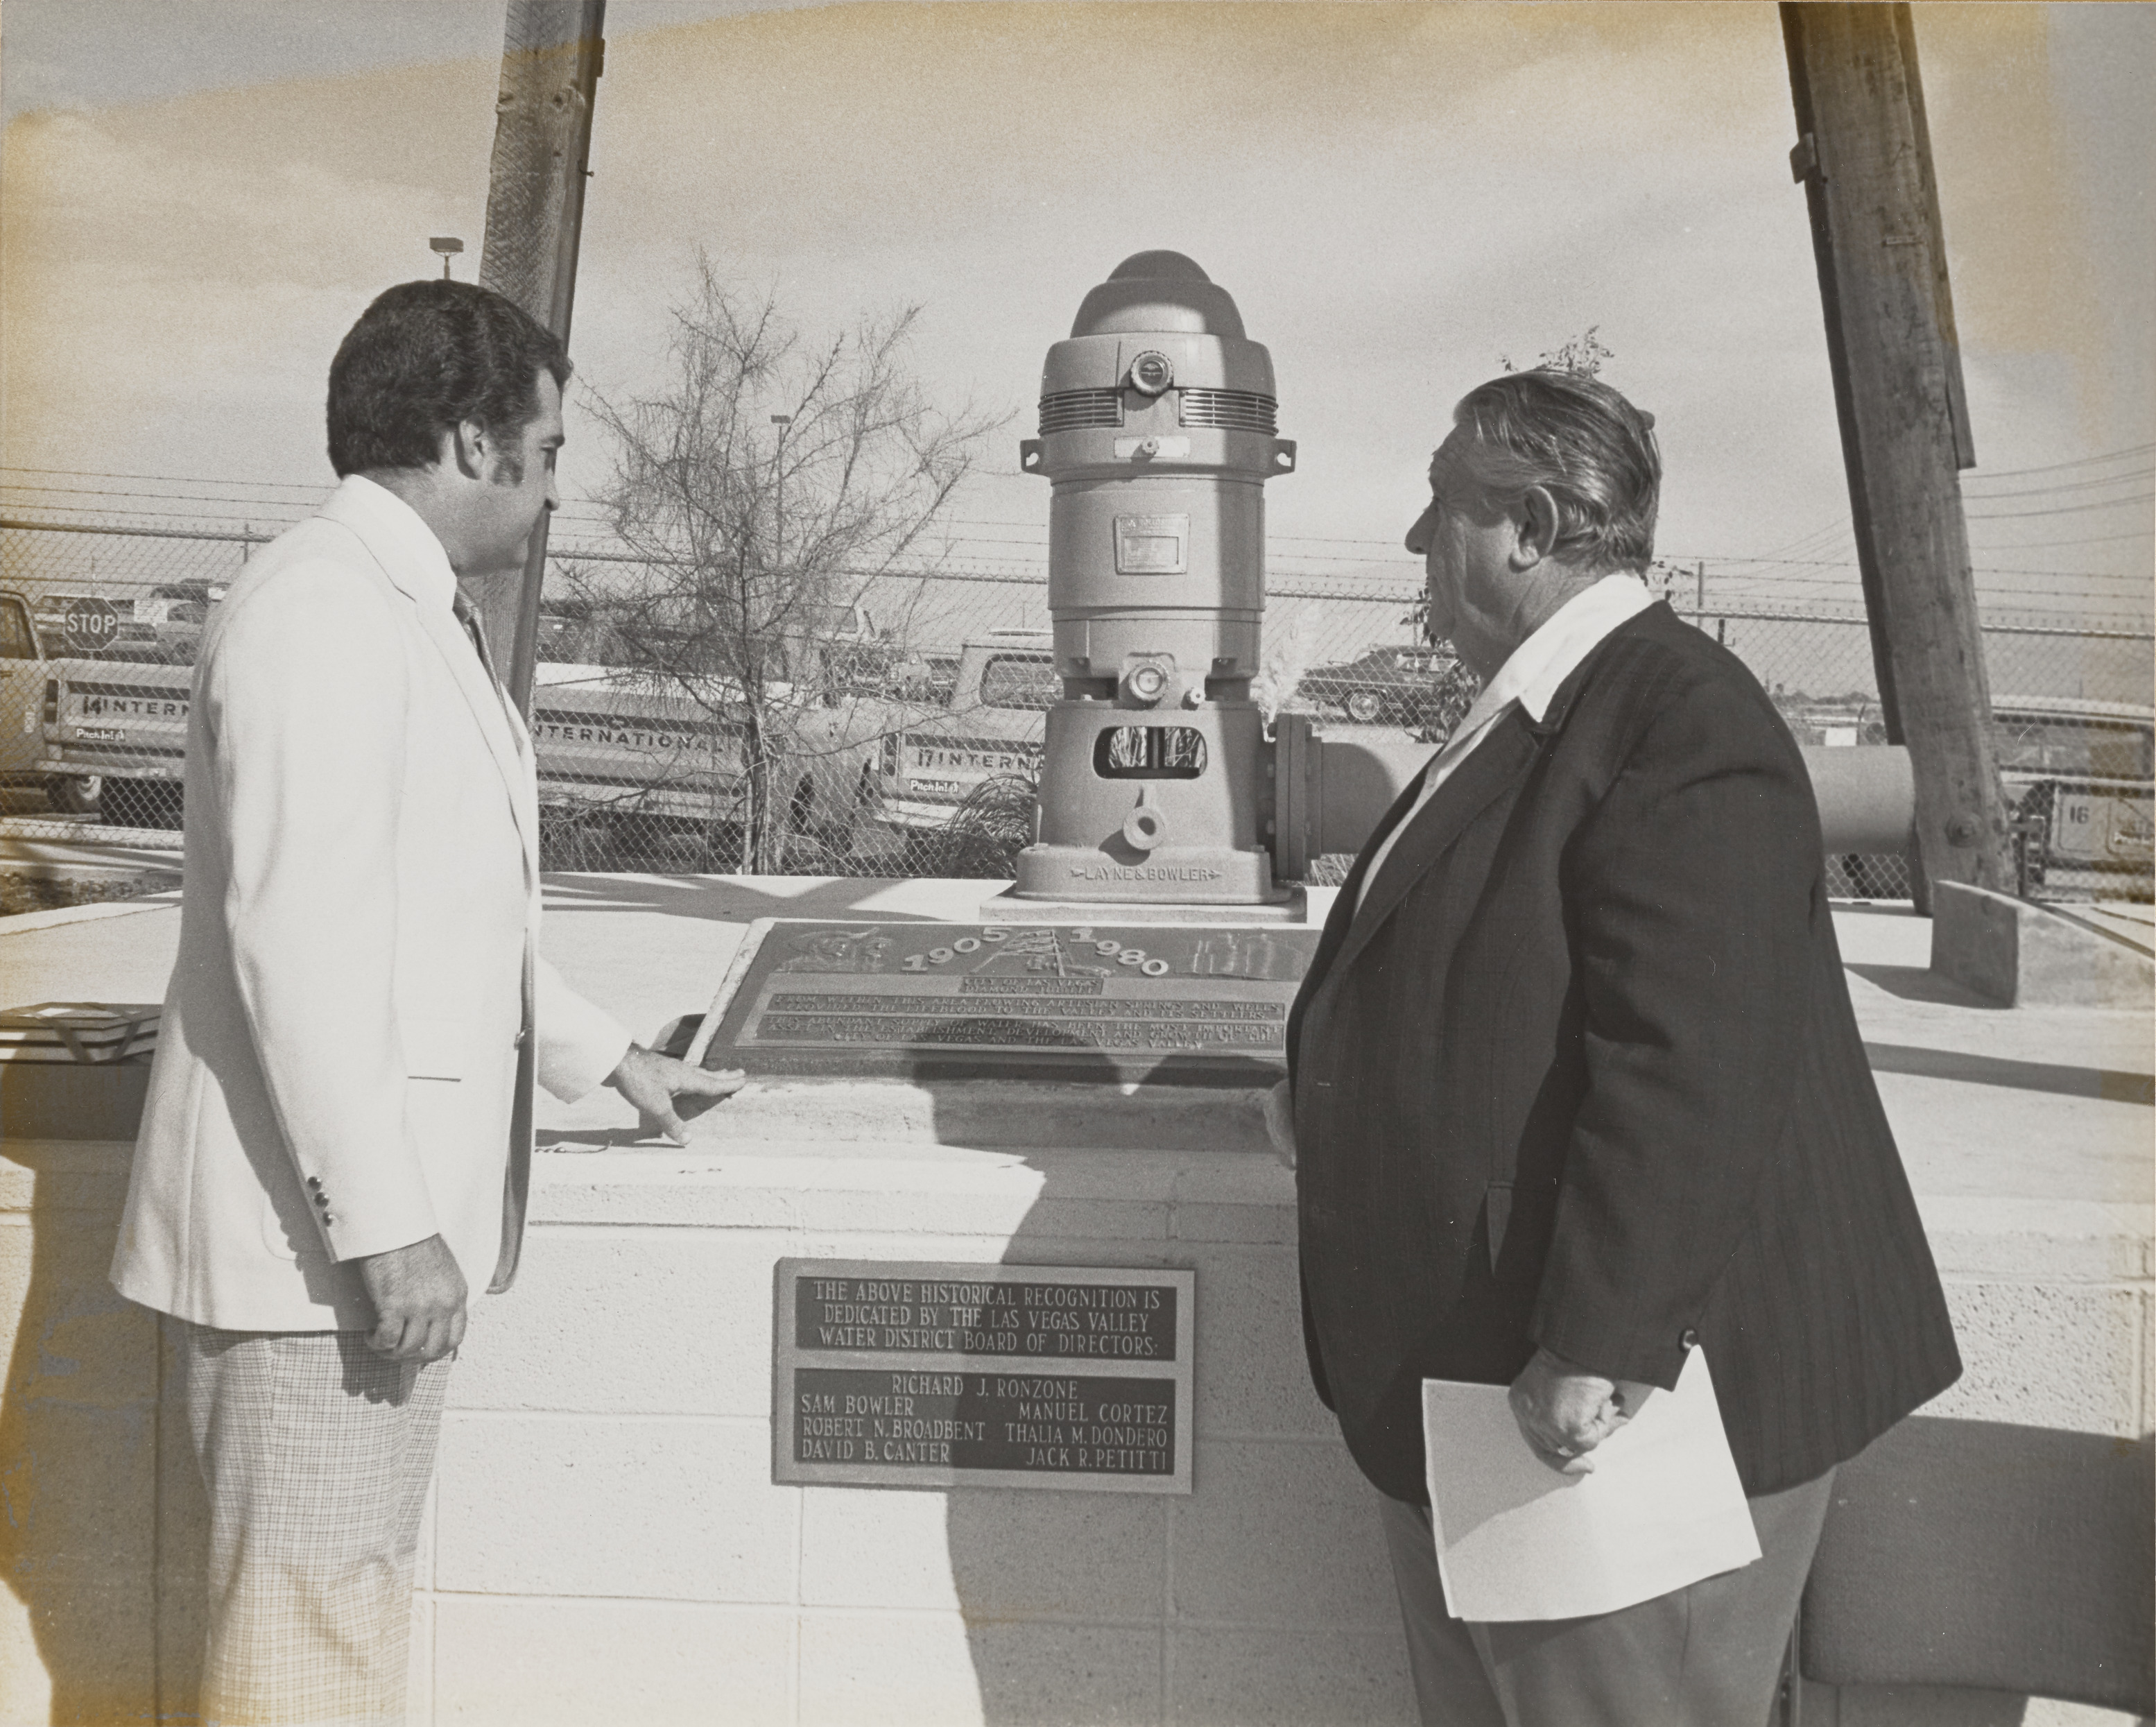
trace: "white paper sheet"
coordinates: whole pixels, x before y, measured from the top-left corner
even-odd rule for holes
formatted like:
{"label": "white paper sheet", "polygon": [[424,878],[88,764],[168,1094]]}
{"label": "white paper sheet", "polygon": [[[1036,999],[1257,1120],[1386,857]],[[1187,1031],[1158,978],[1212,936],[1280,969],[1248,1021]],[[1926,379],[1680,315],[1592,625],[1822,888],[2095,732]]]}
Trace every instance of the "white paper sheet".
{"label": "white paper sheet", "polygon": [[1674,1390],[1650,1395],[1631,1421],[1594,1450],[1594,1473],[1567,1477],[1540,1461],[1519,1431],[1503,1387],[1425,1380],[1423,1385],[1426,1462],[1440,1571],[1454,1615],[1477,1622],[1558,1619],[1613,1611],[1758,1560],[1761,1552],[1718,1411],[1703,1350],[1691,1351]]}

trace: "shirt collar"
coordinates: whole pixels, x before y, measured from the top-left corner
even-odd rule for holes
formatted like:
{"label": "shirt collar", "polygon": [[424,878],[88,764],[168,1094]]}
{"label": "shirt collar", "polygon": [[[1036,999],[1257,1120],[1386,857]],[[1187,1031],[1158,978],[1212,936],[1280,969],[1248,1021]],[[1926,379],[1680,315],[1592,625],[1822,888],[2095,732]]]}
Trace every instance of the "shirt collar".
{"label": "shirt collar", "polygon": [[382,548],[393,559],[396,582],[415,599],[452,610],[459,590],[457,579],[440,542],[422,517],[395,493],[361,475],[346,475],[319,512],[348,527]]}
{"label": "shirt collar", "polygon": [[1620,571],[1605,576],[1566,603],[1516,649],[1476,700],[1455,733],[1462,737],[1515,700],[1535,722],[1541,722],[1558,688],[1602,640],[1627,620],[1655,603],[1654,597],[1637,575]]}

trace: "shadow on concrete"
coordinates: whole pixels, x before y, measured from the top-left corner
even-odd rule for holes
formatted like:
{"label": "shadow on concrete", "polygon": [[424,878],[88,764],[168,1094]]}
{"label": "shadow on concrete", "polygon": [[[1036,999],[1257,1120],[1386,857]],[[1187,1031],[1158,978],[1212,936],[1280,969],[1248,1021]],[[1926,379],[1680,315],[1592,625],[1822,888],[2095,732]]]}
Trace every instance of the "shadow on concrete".
{"label": "shadow on concrete", "polygon": [[[615,1128],[593,1127],[562,1129],[536,1129],[533,1136],[536,1151],[566,1154],[584,1154],[648,1147],[651,1137],[641,1128]],[[694,1098],[681,1100],[680,1112],[685,1119],[701,1114],[711,1106],[711,1100]]]}
{"label": "shadow on concrete", "polygon": [[1969,1052],[1868,1041],[1864,1045],[1873,1072],[1943,1079],[1965,1083],[2156,1107],[2156,1078],[2147,1074],[2001,1058]]}
{"label": "shadow on concrete", "polygon": [[[759,917],[829,918],[864,915],[865,902],[895,886],[886,878],[830,878],[798,892],[782,892],[757,887],[752,878],[687,875],[675,876],[568,874],[550,871],[545,876],[547,915],[572,915],[580,912],[634,910],[706,920],[744,923]],[[877,906],[871,913],[877,922],[944,922],[938,915],[897,911]]]}
{"label": "shadow on concrete", "polygon": [[1923,968],[1881,964],[1845,962],[1844,969],[1902,1000],[1955,1006],[2005,1011],[2006,1005]]}
{"label": "shadow on concrete", "polygon": [[[1374,1505],[1309,1391],[1299,1316],[1291,1216],[1256,1205],[1170,1202],[1188,1190],[1167,1157],[1133,1164],[1130,1152],[1182,1150],[1181,1169],[1201,1157],[1225,1179],[1274,1168],[1256,1092],[1176,1085],[1126,1091],[1105,1062],[1096,1087],[1043,1087],[1036,1117],[1011,1138],[1096,1146],[1096,1153],[1031,1149],[986,1138],[980,1081],[916,1079],[932,1097],[939,1140],[996,1144],[1042,1176],[1042,1185],[999,1257],[1006,1265],[1183,1269],[1195,1273],[1193,1431],[1177,1436],[1193,1459],[1193,1493],[967,1488],[947,1493],[945,1515],[949,1560],[985,1722],[991,1727],[1070,1727],[1173,1720],[1195,1727],[1247,1727],[1256,1721],[1353,1721],[1368,1727],[1409,1727],[1414,1714]],[[1115,1378],[1116,1361],[1088,1358],[1050,1362],[1051,1371]],[[1083,1090],[1096,1093],[1091,1136],[1071,1131]],[[1195,1212],[1244,1214],[1235,1224],[1185,1222]],[[1181,1094],[1164,1105],[1143,1095],[1156,1091]]]}
{"label": "shadow on concrete", "polygon": [[204,1503],[159,1317],[121,1298],[106,1280],[127,1164],[116,1147],[80,1144],[12,1142],[0,1173],[31,1186],[27,1228],[6,1231],[28,1249],[28,1263],[8,1264],[5,1277],[22,1291],[21,1317],[0,1401],[0,1573],[19,1602],[35,1652],[9,1641],[0,1658],[11,1669],[0,1682],[13,1722],[41,1719],[67,1727],[117,1721],[191,1722],[199,1664]]}
{"label": "shadow on concrete", "polygon": [[[1158,1493],[1065,1490],[956,1488],[946,1495],[946,1529],[951,1569],[986,1727],[1081,1727],[1083,1723],[1151,1723],[1175,1718],[1163,1690],[1167,1664],[1163,1622],[1172,1608],[1167,1560],[1175,1502]],[[1089,1190],[1075,1179],[1071,1158],[1014,1153],[1045,1178],[1040,1193],[1000,1257],[1007,1265],[1081,1265],[1191,1269],[1195,1262],[1173,1242],[1073,1239],[1070,1202]],[[945,1084],[925,1076],[916,1081],[934,1094],[939,1138],[967,1139],[983,1125],[961,1080]],[[1114,1374],[1112,1362],[1054,1363],[1055,1370],[1094,1375]],[[1120,1099],[1111,1084],[1098,1091],[1108,1113]],[[1102,1061],[1096,1078],[1112,1081],[1112,1065]]]}

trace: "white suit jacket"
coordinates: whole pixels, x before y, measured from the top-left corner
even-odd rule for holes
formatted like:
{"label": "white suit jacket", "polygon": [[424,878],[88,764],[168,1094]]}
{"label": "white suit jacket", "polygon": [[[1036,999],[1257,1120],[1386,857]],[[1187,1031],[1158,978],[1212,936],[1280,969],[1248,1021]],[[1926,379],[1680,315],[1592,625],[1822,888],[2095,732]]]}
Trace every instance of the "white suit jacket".
{"label": "white suit jacket", "polygon": [[533,1078],[571,1100],[610,1073],[630,1041],[619,1024],[572,992],[536,954],[540,902],[535,767],[527,736],[453,613],[455,579],[440,544],[418,514],[387,490],[354,476],[322,508],[254,558],[212,616],[196,666],[186,765],[186,882],[179,954],[167,993],[112,1277],[124,1296],[200,1324],[241,1330],[354,1330],[374,1322],[353,1260],[441,1234],[473,1288],[507,1287],[521,1246]]}

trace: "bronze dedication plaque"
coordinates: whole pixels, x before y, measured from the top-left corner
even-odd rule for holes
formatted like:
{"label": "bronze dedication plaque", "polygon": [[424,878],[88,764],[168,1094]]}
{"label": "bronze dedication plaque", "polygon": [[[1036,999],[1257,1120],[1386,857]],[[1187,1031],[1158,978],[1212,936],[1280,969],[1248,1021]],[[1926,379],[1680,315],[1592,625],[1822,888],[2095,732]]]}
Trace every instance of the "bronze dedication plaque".
{"label": "bronze dedication plaque", "polygon": [[1286,1014],[1321,933],[1307,928],[1090,924],[775,922],[759,926],[714,1011],[719,1020],[701,1052],[705,1065],[768,1075],[1131,1080],[1243,1086],[1269,1083],[1284,1072]]}
{"label": "bronze dedication plaque", "polygon": [[964,1485],[1146,1493],[1191,1493],[1194,1272],[1183,1270],[787,1259],[778,1262],[774,1339],[774,1482],[936,1488]]}

